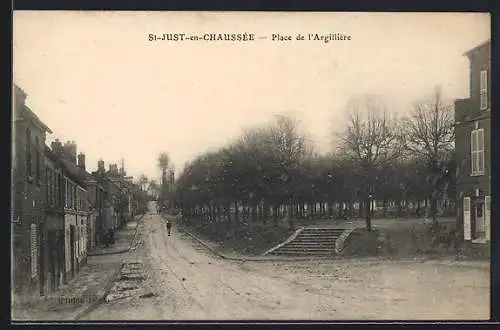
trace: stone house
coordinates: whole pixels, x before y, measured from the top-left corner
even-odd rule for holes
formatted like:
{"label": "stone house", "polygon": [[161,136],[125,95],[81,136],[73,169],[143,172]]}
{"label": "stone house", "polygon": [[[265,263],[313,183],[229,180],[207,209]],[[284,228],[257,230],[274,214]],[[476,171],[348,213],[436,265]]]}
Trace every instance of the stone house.
{"label": "stone house", "polygon": [[48,255],[45,233],[39,228],[44,228],[46,215],[45,210],[46,199],[44,160],[43,161],[47,133],[52,134],[51,130],[46,126],[26,104],[27,94],[18,86],[14,84],[13,98],[12,163],[11,197],[12,261],[12,287],[15,293],[23,294],[28,293],[36,294],[45,292],[44,265]]}
{"label": "stone house", "polygon": [[456,152],[457,174],[456,188],[457,192],[457,228],[461,229],[464,240],[472,244],[489,245],[491,238],[491,167],[490,163],[491,147],[491,41],[489,40],[471,49],[464,54],[469,60],[470,68],[469,72],[470,88],[470,96],[466,99],[456,100],[455,105],[455,119],[456,135],[455,146]]}
{"label": "stone house", "polygon": [[45,227],[48,247],[47,272],[47,287],[50,292],[55,291],[63,284],[65,271],[65,215],[64,211],[65,199],[65,168],[60,159],[49,147],[45,146],[45,158],[46,194],[47,198],[46,207],[46,220]]}
{"label": "stone house", "polygon": [[76,159],[76,144],[71,141],[67,141],[64,145],[57,140],[52,143],[52,149],[59,158],[64,166],[64,182],[65,200],[64,207],[65,219],[64,223],[65,237],[65,278],[66,280],[74,276],[78,271],[81,265],[86,262],[87,252],[87,228],[88,216],[87,187],[85,183],[85,177],[81,171],[77,166]]}

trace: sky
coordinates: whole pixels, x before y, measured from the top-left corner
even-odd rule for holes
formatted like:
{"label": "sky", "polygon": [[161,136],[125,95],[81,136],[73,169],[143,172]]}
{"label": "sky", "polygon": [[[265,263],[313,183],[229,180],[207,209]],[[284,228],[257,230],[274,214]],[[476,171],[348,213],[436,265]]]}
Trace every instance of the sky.
{"label": "sky", "polygon": [[[27,104],[54,132],[46,138],[48,144],[55,139],[76,141],[79,152],[85,153],[87,169],[94,170],[99,159],[104,159],[106,167],[123,159],[128,174],[137,177],[143,173],[155,179],[159,176],[156,159],[160,152],[168,152],[177,171],[200,153],[228,144],[241,133],[242,128],[265,123],[277,114],[291,114],[297,118],[320,151],[330,151],[332,131],[345,129],[345,108],[349,99],[366,94],[383,95],[393,113],[403,114],[409,112],[413,103],[428,96],[437,84],[442,86],[444,96],[450,100],[469,97],[468,64],[464,52],[490,38],[490,16],[485,13],[368,13],[160,12],[24,11],[13,11],[13,80],[28,94]],[[211,41],[149,41],[148,34],[178,33],[201,35],[208,33],[245,33],[254,34],[256,40],[245,42]],[[350,40],[322,41],[307,40],[309,32],[324,35],[337,33],[350,36]],[[272,34],[291,36],[293,40],[273,41]],[[297,40],[297,34],[306,35],[306,40]]]}

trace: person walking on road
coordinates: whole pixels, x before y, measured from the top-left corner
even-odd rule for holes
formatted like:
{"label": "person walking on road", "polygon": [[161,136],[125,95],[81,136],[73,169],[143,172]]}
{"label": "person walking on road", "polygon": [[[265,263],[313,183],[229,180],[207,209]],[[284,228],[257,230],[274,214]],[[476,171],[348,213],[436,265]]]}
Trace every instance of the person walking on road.
{"label": "person walking on road", "polygon": [[171,234],[172,222],[171,224],[170,220],[166,220],[168,221],[166,223],[168,236],[172,235]]}

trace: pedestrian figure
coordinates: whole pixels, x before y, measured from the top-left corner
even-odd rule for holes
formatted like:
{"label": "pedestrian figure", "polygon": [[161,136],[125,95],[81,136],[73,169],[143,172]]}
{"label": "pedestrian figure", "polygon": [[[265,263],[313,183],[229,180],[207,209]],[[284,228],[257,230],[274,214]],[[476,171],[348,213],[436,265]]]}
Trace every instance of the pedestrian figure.
{"label": "pedestrian figure", "polygon": [[172,223],[168,220],[167,219],[167,224],[166,222],[168,236],[170,236],[171,232]]}

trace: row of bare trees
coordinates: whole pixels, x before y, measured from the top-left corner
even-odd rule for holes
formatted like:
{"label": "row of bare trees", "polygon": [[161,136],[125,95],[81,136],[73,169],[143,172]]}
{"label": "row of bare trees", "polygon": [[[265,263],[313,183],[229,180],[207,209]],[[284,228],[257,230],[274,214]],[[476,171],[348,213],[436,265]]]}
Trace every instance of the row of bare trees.
{"label": "row of bare trees", "polygon": [[319,155],[307,138],[298,121],[289,116],[278,116],[267,125],[244,130],[239,139],[216,151],[203,154],[187,164],[177,180],[175,192],[170,197],[188,219],[200,221],[239,221],[243,218],[265,222],[272,218],[276,224],[285,214],[291,228],[295,218],[318,215],[325,216],[345,216],[346,210],[352,212],[354,204],[360,205],[370,231],[373,200],[382,201],[385,210],[389,204],[397,204],[399,211],[407,201],[413,201],[420,209],[420,203],[430,201],[430,214],[436,222],[438,200],[447,194],[453,196],[455,169],[453,159],[454,141],[453,108],[442,100],[440,90],[436,89],[432,100],[418,104],[408,116],[398,119],[389,113],[379,97],[364,96],[353,100],[348,104],[348,120],[345,131],[335,133],[339,143],[334,153]]}

